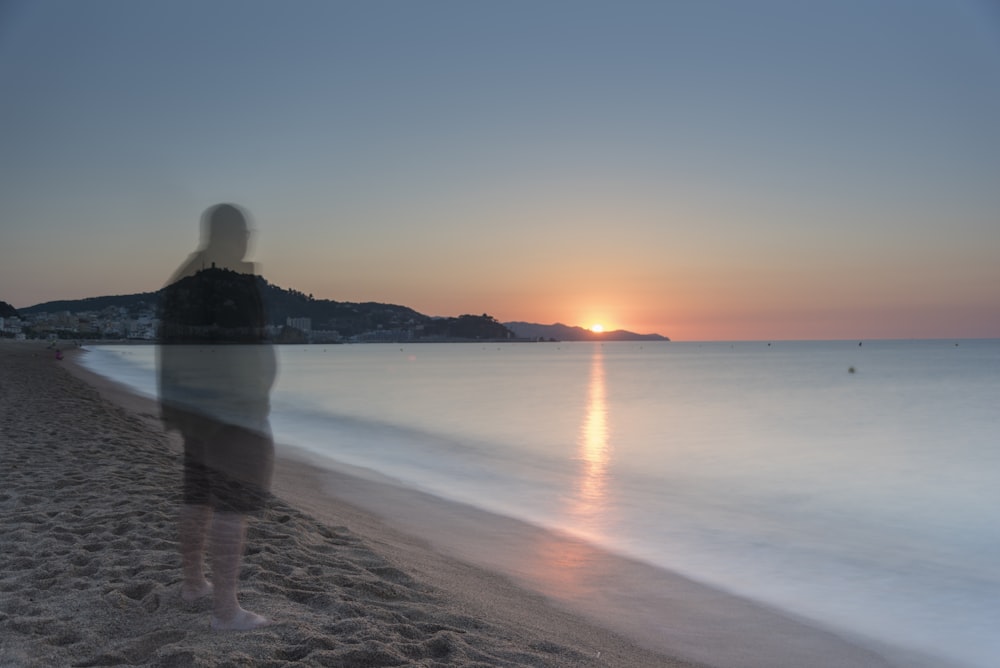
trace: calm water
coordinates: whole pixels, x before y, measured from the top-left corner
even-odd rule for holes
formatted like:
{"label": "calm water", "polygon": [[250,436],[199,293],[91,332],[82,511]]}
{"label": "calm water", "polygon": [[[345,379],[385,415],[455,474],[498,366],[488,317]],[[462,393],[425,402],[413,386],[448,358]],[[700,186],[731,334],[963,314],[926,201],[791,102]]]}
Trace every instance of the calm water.
{"label": "calm water", "polygon": [[[579,535],[603,547],[823,622],[905,647],[927,650],[973,666],[994,666],[1000,648],[1000,341],[967,341],[712,343],[433,344],[279,347],[280,376],[272,398],[276,440],[296,444],[348,464],[369,468],[441,497]],[[152,346],[100,346],[83,358],[89,367],[152,395],[155,390]]]}

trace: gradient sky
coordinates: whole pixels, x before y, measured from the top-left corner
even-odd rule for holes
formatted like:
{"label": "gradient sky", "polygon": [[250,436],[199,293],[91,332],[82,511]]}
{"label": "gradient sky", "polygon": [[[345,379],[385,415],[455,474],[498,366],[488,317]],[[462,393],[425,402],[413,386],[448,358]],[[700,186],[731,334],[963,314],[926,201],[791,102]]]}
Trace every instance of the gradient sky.
{"label": "gradient sky", "polygon": [[50,300],[156,290],[198,244],[200,213],[214,203],[230,201],[250,209],[257,234],[254,257],[270,282],[325,298],[403,304],[431,316],[486,312],[497,318],[658,332],[677,340],[1000,337],[1000,10],[994,2],[969,0],[751,1],[271,2],[0,0],[0,298],[19,308]]}

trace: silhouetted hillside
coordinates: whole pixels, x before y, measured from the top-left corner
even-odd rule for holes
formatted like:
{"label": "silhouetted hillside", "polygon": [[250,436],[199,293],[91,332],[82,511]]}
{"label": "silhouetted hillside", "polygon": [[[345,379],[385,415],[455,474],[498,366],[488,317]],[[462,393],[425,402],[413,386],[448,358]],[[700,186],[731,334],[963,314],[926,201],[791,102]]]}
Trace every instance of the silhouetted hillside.
{"label": "silhouetted hillside", "polygon": [[464,339],[504,339],[513,338],[513,332],[487,314],[482,314],[481,316],[469,315],[462,315],[456,318],[435,319],[424,326],[425,337],[459,338]]}
{"label": "silhouetted hillside", "polygon": [[[256,279],[269,324],[278,327],[285,326],[288,318],[310,318],[312,331],[336,331],[341,338],[363,337],[367,340],[389,340],[510,339],[515,335],[488,314],[440,318],[430,317],[405,306],[372,302],[357,303],[318,299],[296,290],[282,288],[269,283],[258,275]],[[21,310],[22,314],[99,312],[111,308],[124,309],[130,317],[138,317],[144,313],[154,313],[160,309],[163,290],[155,292],[53,301],[35,305]],[[299,339],[290,334],[284,338],[291,342]],[[206,269],[202,272],[225,271],[218,269]]]}
{"label": "silhouetted hillside", "polygon": [[15,317],[19,315],[17,310],[11,305],[3,301],[0,301],[0,317],[6,318],[9,317]]}
{"label": "silhouetted hillside", "polygon": [[311,318],[313,329],[338,331],[344,338],[375,330],[388,330],[409,328],[430,322],[431,318],[407,307],[373,302],[357,303],[317,299],[296,290],[286,289],[270,284],[263,277],[258,277],[266,311],[272,324],[283,325],[288,318]]}
{"label": "silhouetted hillside", "polygon": [[25,315],[44,312],[55,313],[66,311],[74,313],[90,311],[98,312],[110,307],[125,308],[132,315],[144,310],[155,310],[159,303],[160,292],[145,292],[136,294],[93,297],[76,300],[62,300],[47,302],[29,307],[20,309],[21,313]]}
{"label": "silhouetted hillside", "polygon": [[569,326],[559,323],[545,325],[523,322],[507,322],[503,324],[520,338],[539,339],[552,339],[560,341],[669,341],[669,338],[656,334],[638,334],[624,330],[618,330],[599,333],[577,326]]}

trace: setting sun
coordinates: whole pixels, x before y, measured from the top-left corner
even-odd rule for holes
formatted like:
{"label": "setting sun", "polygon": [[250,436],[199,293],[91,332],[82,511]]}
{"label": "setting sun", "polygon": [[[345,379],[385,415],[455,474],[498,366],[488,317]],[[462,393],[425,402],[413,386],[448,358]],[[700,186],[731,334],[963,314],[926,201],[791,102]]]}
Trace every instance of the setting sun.
{"label": "setting sun", "polygon": [[593,324],[590,328],[591,331],[595,333],[601,333],[605,330],[602,324]]}

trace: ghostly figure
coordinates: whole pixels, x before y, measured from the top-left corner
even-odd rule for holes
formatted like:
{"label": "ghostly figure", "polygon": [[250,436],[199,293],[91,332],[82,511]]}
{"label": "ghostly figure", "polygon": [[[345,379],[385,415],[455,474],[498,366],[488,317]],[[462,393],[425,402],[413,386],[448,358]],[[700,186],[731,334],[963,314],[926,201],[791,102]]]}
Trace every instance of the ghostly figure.
{"label": "ghostly figure", "polygon": [[[277,371],[274,352],[266,339],[267,322],[254,265],[244,259],[248,249],[249,233],[245,214],[233,205],[221,204],[208,209],[203,216],[203,244],[172,277],[161,294],[158,375],[162,418],[167,429],[179,431],[184,440],[183,504],[178,523],[183,576],[181,595],[187,602],[213,595],[213,629],[250,630],[270,623],[268,619],[240,607],[237,594],[239,570],[244,547],[247,516],[262,509],[268,498],[273,467],[273,443],[269,423],[269,396]],[[207,552],[213,582],[205,577],[204,558]]]}

